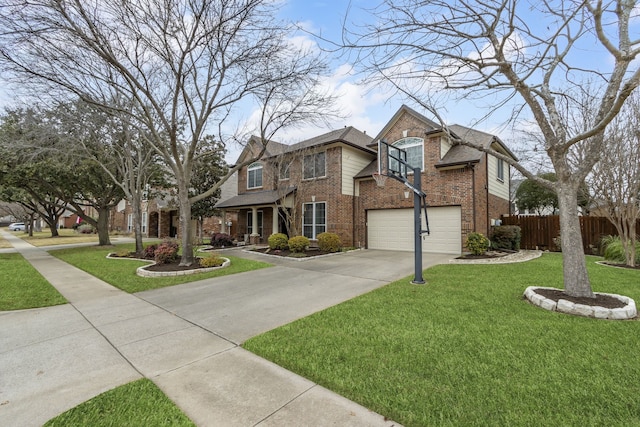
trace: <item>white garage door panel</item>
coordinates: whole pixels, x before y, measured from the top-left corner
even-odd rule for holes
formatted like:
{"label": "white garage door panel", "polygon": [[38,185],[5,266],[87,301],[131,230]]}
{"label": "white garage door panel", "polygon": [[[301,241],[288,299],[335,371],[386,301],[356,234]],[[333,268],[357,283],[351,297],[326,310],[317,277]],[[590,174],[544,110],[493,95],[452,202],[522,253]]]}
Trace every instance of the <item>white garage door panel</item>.
{"label": "white garage door panel", "polygon": [[[385,210],[368,210],[368,247],[372,249],[380,249],[410,251],[414,249],[413,209],[389,209]],[[451,253],[456,254],[461,253],[461,207],[435,207],[428,208],[430,235],[425,235],[422,242],[423,252]]]}

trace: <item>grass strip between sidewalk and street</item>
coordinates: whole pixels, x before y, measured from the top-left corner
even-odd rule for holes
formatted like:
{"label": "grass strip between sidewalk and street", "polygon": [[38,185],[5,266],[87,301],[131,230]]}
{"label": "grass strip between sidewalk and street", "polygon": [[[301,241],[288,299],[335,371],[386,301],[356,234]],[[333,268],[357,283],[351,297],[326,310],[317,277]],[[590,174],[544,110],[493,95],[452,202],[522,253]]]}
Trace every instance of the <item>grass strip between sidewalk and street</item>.
{"label": "grass strip between sidewalk and street", "polygon": [[[640,320],[612,321],[578,317],[546,311],[523,300],[522,294],[527,286],[562,287],[562,255],[547,254],[538,259],[523,263],[496,265],[439,265],[425,271],[426,285],[411,285],[408,278],[248,340],[243,347],[406,426],[465,425],[561,425],[565,426],[640,425]],[[640,271],[595,265],[597,258],[587,257],[594,291],[623,294],[640,303]]]}
{"label": "grass strip between sidewalk and street", "polygon": [[67,303],[66,299],[21,255],[17,253],[5,253],[0,255],[0,274],[3,278],[0,281],[0,311],[16,310],[34,308],[58,305]]}
{"label": "grass strip between sidewalk and street", "polygon": [[93,247],[71,248],[50,251],[50,254],[124,291],[132,293],[212,278],[270,267],[272,264],[226,255],[223,255],[231,260],[231,266],[214,271],[187,275],[164,277],[141,277],[136,275],[136,268],[150,264],[148,262],[130,259],[107,259],[106,256],[111,252],[116,252],[122,250],[134,250],[134,244],[124,244],[108,248],[97,246]]}
{"label": "grass strip between sidewalk and street", "polygon": [[149,379],[142,379],[124,385],[103,393],[56,417],[44,424],[45,427],[89,426],[94,427],[123,426],[160,426],[191,427],[196,425]]}

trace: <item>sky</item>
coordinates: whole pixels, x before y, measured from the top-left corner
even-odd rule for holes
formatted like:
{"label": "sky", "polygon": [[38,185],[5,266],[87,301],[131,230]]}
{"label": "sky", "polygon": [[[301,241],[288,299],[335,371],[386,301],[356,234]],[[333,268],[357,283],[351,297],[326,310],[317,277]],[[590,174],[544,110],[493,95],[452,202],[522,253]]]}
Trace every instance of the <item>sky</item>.
{"label": "sky", "polygon": [[[324,86],[337,95],[338,109],[345,114],[345,118],[334,120],[329,128],[305,127],[281,130],[274,139],[284,143],[295,143],[329,131],[347,126],[352,126],[375,137],[397,110],[401,107],[404,100],[381,91],[378,87],[371,88],[358,83],[359,77],[353,74],[350,58],[336,55],[329,56],[331,73],[324,81]],[[374,7],[381,0],[280,0],[282,4],[280,18],[296,22],[309,32],[300,32],[296,38],[295,43],[316,44],[317,40],[309,34],[318,34],[328,39],[339,40],[345,16],[349,10],[348,22],[366,22],[371,19],[362,9]],[[498,135],[507,145],[514,137],[502,126],[506,117],[498,115],[477,125],[478,120],[483,117],[486,109],[478,108],[467,101],[456,104],[443,105],[443,114],[448,124],[459,124]],[[0,81],[0,107],[5,106],[11,98],[10,89]],[[240,152],[240,147],[230,147],[227,159],[230,163],[234,163]],[[408,104],[419,112],[429,116],[427,112],[414,105]],[[491,100],[486,100],[486,105],[491,105]],[[535,22],[533,15],[530,22]],[[588,58],[593,63],[593,58]]]}
{"label": "sky", "polygon": [[[349,63],[349,58],[336,56],[329,57],[332,70],[330,77],[323,83],[336,94],[339,111],[344,112],[347,117],[333,121],[331,127],[314,127],[310,126],[280,131],[274,140],[287,144],[301,141],[329,131],[347,126],[352,126],[374,137],[378,134],[404,102],[401,98],[358,83],[359,77],[353,74],[353,64]],[[343,23],[348,11],[347,22],[363,22],[371,18],[362,10],[378,4],[378,0],[286,0],[281,10],[281,17],[297,23],[310,33],[332,40],[340,40]],[[484,112],[469,105],[449,105],[443,107],[444,114],[450,123],[471,126],[484,116]],[[503,124],[496,121],[472,126],[476,129],[493,133]],[[227,161],[234,162],[240,150],[232,148],[227,157]],[[301,36],[306,42],[317,43],[312,35],[302,33]],[[408,105],[430,118],[428,113],[415,105]],[[450,116],[452,110],[456,112],[455,118]]]}

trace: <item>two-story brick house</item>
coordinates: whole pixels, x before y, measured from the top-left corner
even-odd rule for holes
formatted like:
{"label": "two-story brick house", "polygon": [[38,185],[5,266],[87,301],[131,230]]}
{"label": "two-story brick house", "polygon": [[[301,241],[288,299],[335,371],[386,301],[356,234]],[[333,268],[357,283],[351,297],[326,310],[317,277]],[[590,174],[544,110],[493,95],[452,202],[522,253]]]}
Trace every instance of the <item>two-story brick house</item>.
{"label": "two-story brick house", "polygon": [[[354,176],[375,158],[375,151],[368,147],[373,138],[352,127],[345,127],[290,146],[273,142],[269,143],[268,150],[260,161],[254,163],[239,171],[238,178],[238,195],[215,205],[221,210],[238,210],[238,238],[265,243],[267,237],[276,232],[305,235],[313,240],[320,232],[329,231],[339,234],[345,245],[353,245],[355,196]],[[240,155],[240,162],[258,148],[252,140]]]}
{"label": "two-story brick house", "polygon": [[[290,146],[274,143],[261,160],[239,171],[237,196],[222,201],[216,206],[222,209],[238,211],[238,237],[264,242],[274,232],[287,232],[289,228],[312,239],[323,231],[336,232],[347,246],[397,250],[413,250],[413,199],[402,183],[389,179],[384,187],[377,186],[371,175],[378,169],[377,141],[382,139],[407,151],[409,164],[422,169],[422,188],[427,195],[430,235],[424,237],[423,248],[425,252],[460,253],[467,234],[472,231],[488,234],[492,221],[509,212],[509,164],[484,152],[464,145],[451,143],[451,138],[440,126],[408,107],[403,105],[374,139],[351,127],[330,132]],[[516,158],[496,136],[455,125],[449,127],[449,131],[460,138]],[[248,144],[239,161],[249,155],[256,145]],[[286,227],[286,221],[291,221],[294,227]]]}

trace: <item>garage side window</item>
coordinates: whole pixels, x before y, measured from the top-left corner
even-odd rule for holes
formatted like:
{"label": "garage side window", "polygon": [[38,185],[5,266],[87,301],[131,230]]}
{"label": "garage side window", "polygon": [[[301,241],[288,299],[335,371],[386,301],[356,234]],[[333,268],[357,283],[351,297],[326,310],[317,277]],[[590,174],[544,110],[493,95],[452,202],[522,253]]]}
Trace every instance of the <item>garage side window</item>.
{"label": "garage side window", "polygon": [[504,180],[504,161],[501,159],[497,159],[497,177],[498,181],[503,182]]}
{"label": "garage side window", "polygon": [[[424,139],[416,137],[407,137],[399,140],[392,144],[394,147],[402,149],[407,152],[407,161],[412,169],[419,168],[424,171]],[[408,173],[412,173],[409,170]]]}
{"label": "garage side window", "polygon": [[316,202],[312,203],[305,203],[303,206],[303,232],[304,236],[310,239],[316,239],[318,235],[326,231],[326,202]]}
{"label": "garage side window", "polygon": [[262,172],[263,168],[262,164],[258,163],[254,163],[249,165],[247,169],[247,188],[249,189],[262,187]]}

